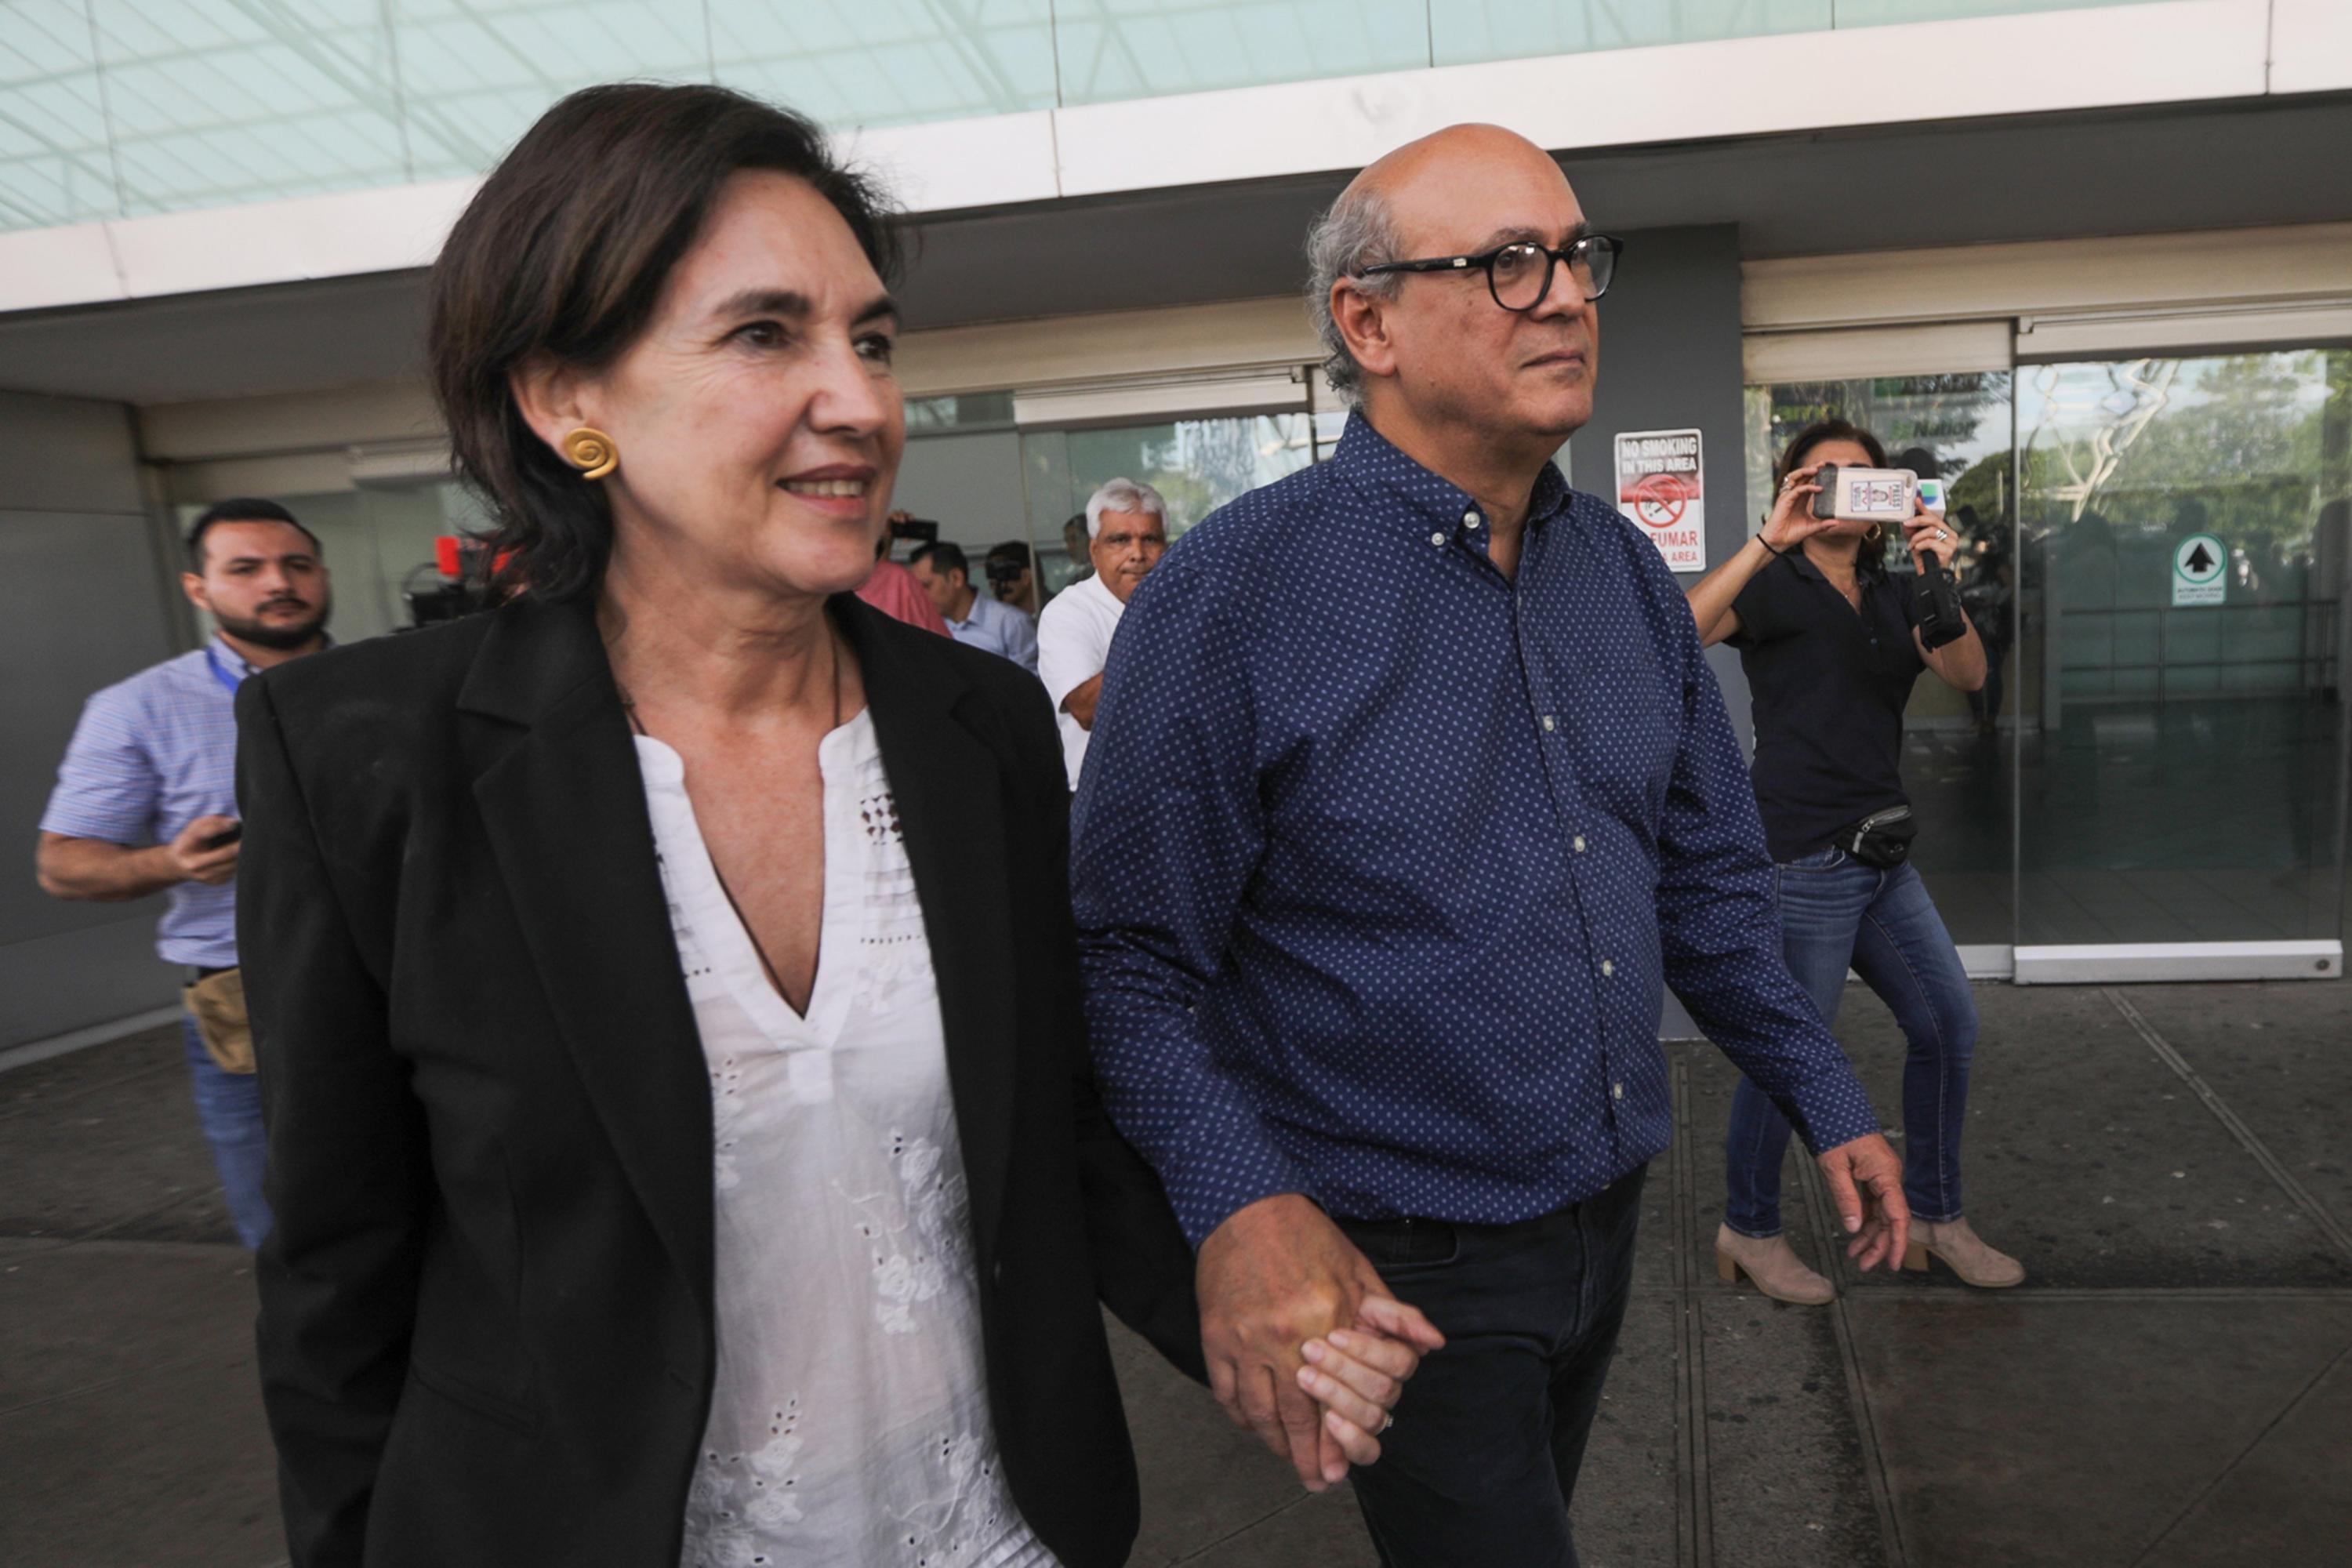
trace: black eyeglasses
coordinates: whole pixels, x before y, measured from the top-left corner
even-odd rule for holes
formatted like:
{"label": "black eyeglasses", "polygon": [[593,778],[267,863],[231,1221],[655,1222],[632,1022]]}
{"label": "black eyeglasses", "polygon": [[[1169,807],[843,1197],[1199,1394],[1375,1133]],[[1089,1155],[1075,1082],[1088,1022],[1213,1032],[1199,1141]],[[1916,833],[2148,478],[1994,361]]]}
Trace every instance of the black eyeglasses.
{"label": "black eyeglasses", "polygon": [[1555,265],[1565,263],[1584,300],[1599,300],[1609,288],[1623,241],[1616,237],[1588,234],[1557,251],[1534,241],[1514,242],[1480,254],[1391,262],[1360,268],[1355,276],[1365,277],[1387,273],[1454,271],[1484,268],[1492,296],[1499,307],[1519,313],[1533,310],[1549,295]]}

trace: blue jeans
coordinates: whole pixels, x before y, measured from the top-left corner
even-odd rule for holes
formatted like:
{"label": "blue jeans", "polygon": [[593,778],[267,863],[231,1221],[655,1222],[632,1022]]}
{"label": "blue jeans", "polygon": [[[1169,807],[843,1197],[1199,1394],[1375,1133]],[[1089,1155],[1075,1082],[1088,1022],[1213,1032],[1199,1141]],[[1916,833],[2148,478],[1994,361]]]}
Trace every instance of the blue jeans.
{"label": "blue jeans", "polygon": [[[1959,1152],[1978,1016],[1958,952],[1915,868],[1908,863],[1883,871],[1831,848],[1776,867],[1775,882],[1786,963],[1825,1021],[1834,1026],[1849,966],[1890,1007],[1907,1041],[1903,1094],[1905,1194],[1914,1217],[1943,1223],[1962,1217]],[[1768,1097],[1743,1077],[1735,1093],[1727,1143],[1727,1222],[1735,1232],[1760,1239],[1780,1234],[1780,1180],[1791,1127]]]}
{"label": "blue jeans", "polygon": [[271,1226],[271,1215],[263,1190],[265,1143],[257,1076],[225,1072],[214,1063],[203,1042],[194,1018],[183,1018],[185,1048],[193,1082],[193,1096],[201,1125],[212,1149],[215,1165],[239,1238],[247,1248],[257,1248]]}

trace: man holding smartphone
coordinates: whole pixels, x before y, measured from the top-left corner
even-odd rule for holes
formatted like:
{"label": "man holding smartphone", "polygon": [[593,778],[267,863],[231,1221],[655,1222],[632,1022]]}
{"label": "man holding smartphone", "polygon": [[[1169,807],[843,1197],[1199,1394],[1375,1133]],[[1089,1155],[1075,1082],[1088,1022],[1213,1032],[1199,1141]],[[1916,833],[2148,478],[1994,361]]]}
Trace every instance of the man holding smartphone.
{"label": "man holding smartphone", "polygon": [[209,508],[189,530],[183,591],[215,625],[204,647],[150,668],[89,698],[40,825],[36,869],[42,889],[60,899],[121,902],[166,891],[170,900],[158,929],[158,953],[185,972],[185,1039],[196,1105],[240,1239],[256,1247],[270,1227],[262,1187],[264,1142],[235,941],[235,879],[241,825],[236,815],[234,693],[247,675],[326,647],[332,594],[317,540],[280,505],[239,498]]}

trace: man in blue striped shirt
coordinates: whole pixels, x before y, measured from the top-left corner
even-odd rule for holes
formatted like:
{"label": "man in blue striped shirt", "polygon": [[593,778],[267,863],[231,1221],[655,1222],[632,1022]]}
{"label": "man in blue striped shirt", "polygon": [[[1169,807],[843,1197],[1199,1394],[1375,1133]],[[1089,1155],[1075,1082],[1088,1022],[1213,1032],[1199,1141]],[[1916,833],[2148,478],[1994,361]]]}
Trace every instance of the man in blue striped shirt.
{"label": "man in blue striped shirt", "polygon": [[1097,1071],[1111,1118],[1159,1171],[1197,1251],[1204,1347],[1219,1398],[1317,1484],[1342,1474],[1307,1403],[1327,1380],[1287,1351],[1385,1286],[1442,1331],[1356,1492],[1384,1564],[1574,1564],[1568,1506],[1626,1301],[1643,1171],[1671,1133],[1667,1070],[1655,1037],[1664,984],[1790,1119],[1819,1160],[1864,1267],[1899,1260],[1905,1224],[1899,1166],[1839,1048],[1782,961],[1766,849],[1747,772],[1682,594],[1654,549],[1605,501],[1570,490],[1549,457],[1591,414],[1602,293],[1619,243],[1591,232],[1557,163],[1511,132],[1471,125],[1439,133],[1381,160],[1349,187],[1309,240],[1330,380],[1359,406],[1331,459],[1244,497],[1199,523],[1135,594],[1111,650],[1074,826],[1074,889]]}
{"label": "man in blue striped shirt", "polygon": [[[89,698],[40,825],[36,869],[43,890],[62,899],[118,902],[168,892],[156,945],[164,962],[181,966],[190,985],[237,967],[234,926],[236,840],[235,691],[247,675],[324,647],[332,594],[317,541],[284,508],[267,500],[239,498],[210,507],[191,527],[183,590],[218,628],[205,647],[142,671]],[[205,1048],[194,1016],[183,1027],[196,1105],[240,1239],[257,1247],[270,1226],[262,1184],[264,1150],[257,1090],[251,1071],[226,1072]]]}
{"label": "man in blue striped shirt", "polygon": [[942,616],[952,639],[1006,658],[1034,675],[1038,670],[1036,623],[1016,605],[980,593],[971,580],[969,559],[960,546],[949,542],[935,542],[919,546],[909,557],[908,568]]}

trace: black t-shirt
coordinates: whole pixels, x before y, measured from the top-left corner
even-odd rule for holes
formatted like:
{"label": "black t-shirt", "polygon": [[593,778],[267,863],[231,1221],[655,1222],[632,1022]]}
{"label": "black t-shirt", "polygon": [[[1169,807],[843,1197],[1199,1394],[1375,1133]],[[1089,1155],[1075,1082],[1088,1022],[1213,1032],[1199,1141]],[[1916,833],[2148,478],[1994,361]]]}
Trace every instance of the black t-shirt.
{"label": "black t-shirt", "polygon": [[1907,803],[1899,777],[1904,710],[1923,664],[1912,634],[1917,617],[1907,578],[1865,572],[1859,614],[1810,561],[1793,551],[1761,568],[1733,602],[1740,630],[1728,640],[1739,649],[1751,692],[1756,746],[1751,775],[1773,859],[1783,862],[1819,851],[1837,830],[1887,806]]}

